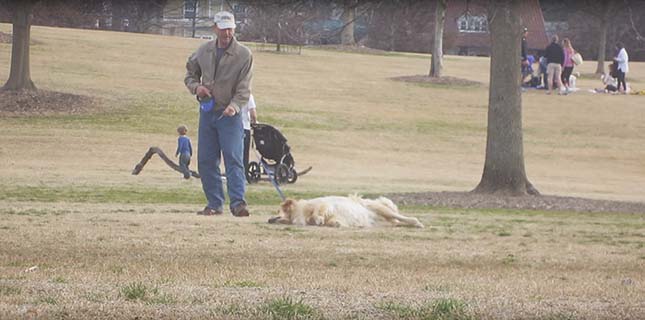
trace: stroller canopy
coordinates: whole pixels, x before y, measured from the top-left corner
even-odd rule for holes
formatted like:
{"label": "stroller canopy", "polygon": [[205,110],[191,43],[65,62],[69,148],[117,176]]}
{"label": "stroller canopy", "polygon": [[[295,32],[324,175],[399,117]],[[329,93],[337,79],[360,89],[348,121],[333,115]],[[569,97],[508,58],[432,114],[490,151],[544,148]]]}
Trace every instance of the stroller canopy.
{"label": "stroller canopy", "polygon": [[257,151],[265,158],[276,162],[280,162],[284,155],[289,154],[290,149],[286,142],[288,141],[281,132],[272,126],[265,124],[255,124],[253,127],[253,138]]}

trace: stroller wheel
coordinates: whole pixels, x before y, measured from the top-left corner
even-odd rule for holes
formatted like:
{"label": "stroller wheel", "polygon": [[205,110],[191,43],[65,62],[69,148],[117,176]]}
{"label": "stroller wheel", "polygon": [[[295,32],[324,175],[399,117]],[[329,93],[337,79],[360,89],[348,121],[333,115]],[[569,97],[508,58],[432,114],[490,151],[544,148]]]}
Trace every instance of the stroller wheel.
{"label": "stroller wheel", "polygon": [[254,161],[253,161],[249,163],[248,171],[247,169],[246,175],[247,181],[250,183],[256,183],[260,180],[261,174],[261,172],[260,167],[258,163]]}
{"label": "stroller wheel", "polygon": [[288,181],[289,177],[289,169],[287,165],[281,163],[281,164],[277,165],[275,171],[275,179],[278,184],[283,184]]}
{"label": "stroller wheel", "polygon": [[291,184],[296,182],[298,178],[298,175],[294,167],[292,167],[288,169],[288,174],[287,183],[289,183]]}

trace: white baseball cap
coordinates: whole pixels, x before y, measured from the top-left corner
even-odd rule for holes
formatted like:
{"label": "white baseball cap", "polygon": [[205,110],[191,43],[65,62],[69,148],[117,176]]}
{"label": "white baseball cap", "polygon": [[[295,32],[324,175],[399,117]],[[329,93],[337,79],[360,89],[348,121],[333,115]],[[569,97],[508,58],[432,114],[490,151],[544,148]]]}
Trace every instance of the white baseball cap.
{"label": "white baseball cap", "polygon": [[216,13],[214,17],[214,22],[220,30],[221,29],[226,29],[233,28],[233,29],[236,27],[235,22],[234,16],[232,13],[225,11],[221,11],[217,13]]}

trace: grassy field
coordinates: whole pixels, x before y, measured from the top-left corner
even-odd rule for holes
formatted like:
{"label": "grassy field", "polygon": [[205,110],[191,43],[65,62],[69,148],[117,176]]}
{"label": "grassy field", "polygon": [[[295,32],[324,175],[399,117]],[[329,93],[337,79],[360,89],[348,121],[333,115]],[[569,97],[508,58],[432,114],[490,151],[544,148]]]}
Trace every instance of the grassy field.
{"label": "grassy field", "polygon": [[[401,210],[422,220],[427,229],[375,228],[370,230],[284,227],[265,224],[280,200],[267,183],[249,187],[248,197],[253,214],[248,220],[224,216],[210,219],[193,215],[204,203],[199,180],[184,181],[154,157],[139,177],[129,173],[151,144],[172,153],[176,146],[175,126],[185,122],[196,146],[197,106],[182,84],[186,57],[200,44],[198,40],[148,35],[33,27],[32,78],[39,88],[93,96],[101,100],[100,108],[91,114],[11,117],[1,117],[0,174],[0,318],[131,318],[398,319],[645,319],[645,219],[644,215],[406,207]],[[430,57],[416,54],[369,55],[307,49],[300,56],[255,52],[254,90],[260,121],[277,126],[288,137],[298,168],[314,166],[311,173],[283,189],[290,196],[301,197],[328,194],[471,190],[478,183],[483,167],[486,133],[487,90],[489,59],[446,56],[446,75],[483,82],[468,88],[420,85],[393,81],[389,78],[427,73]],[[645,100],[639,96],[609,96],[580,92],[567,96],[547,96],[542,92],[526,92],[523,97],[526,167],[530,180],[544,194],[645,202]],[[632,63],[628,77],[636,90],[645,88],[645,63]],[[0,44],[0,80],[8,77],[11,45]],[[577,84],[586,89],[601,85],[599,81],[583,77]],[[590,74],[596,66],[588,61],[578,71]],[[10,32],[10,25],[0,24],[0,31]]]}

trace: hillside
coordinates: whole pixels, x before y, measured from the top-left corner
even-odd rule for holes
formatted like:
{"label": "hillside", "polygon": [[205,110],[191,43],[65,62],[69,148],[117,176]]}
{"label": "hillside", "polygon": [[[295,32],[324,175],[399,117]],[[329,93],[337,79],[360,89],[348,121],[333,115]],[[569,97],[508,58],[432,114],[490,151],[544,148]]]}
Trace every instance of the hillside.
{"label": "hillside", "polygon": [[[379,193],[418,191],[468,191],[478,183],[483,166],[486,130],[487,86],[454,87],[428,84],[420,85],[390,80],[395,77],[425,74],[429,66],[428,56],[407,54],[372,55],[305,49],[302,55],[285,55],[256,51],[253,90],[257,101],[260,121],[278,126],[288,138],[298,167],[314,166],[311,174],[286,190],[295,192],[338,193],[350,192]],[[2,157],[13,164],[0,170],[4,188],[38,185],[48,188],[154,187],[163,189],[177,185],[172,174],[160,164],[139,177],[128,176],[131,169],[149,145],[158,145],[168,150],[174,148],[174,128],[181,123],[189,124],[190,134],[196,140],[197,109],[195,102],[182,85],[186,57],[201,44],[200,40],[140,34],[33,27],[32,77],[38,88],[95,97],[102,101],[95,111],[79,115],[57,115],[46,117],[3,117],[0,121],[5,131]],[[529,177],[543,194],[644,201],[645,193],[641,187],[645,179],[645,129],[642,97],[596,95],[584,92],[564,97],[548,97],[539,92],[527,92],[523,96],[526,164]],[[447,56],[446,75],[484,83],[488,81],[488,60],[483,58]],[[636,88],[645,84],[645,64],[634,63],[628,78]],[[0,44],[0,80],[8,77],[10,44]],[[599,85],[599,81],[584,78],[578,81],[585,90]],[[594,63],[585,63],[579,72],[592,73]],[[10,25],[0,25],[0,31],[10,32]]]}

